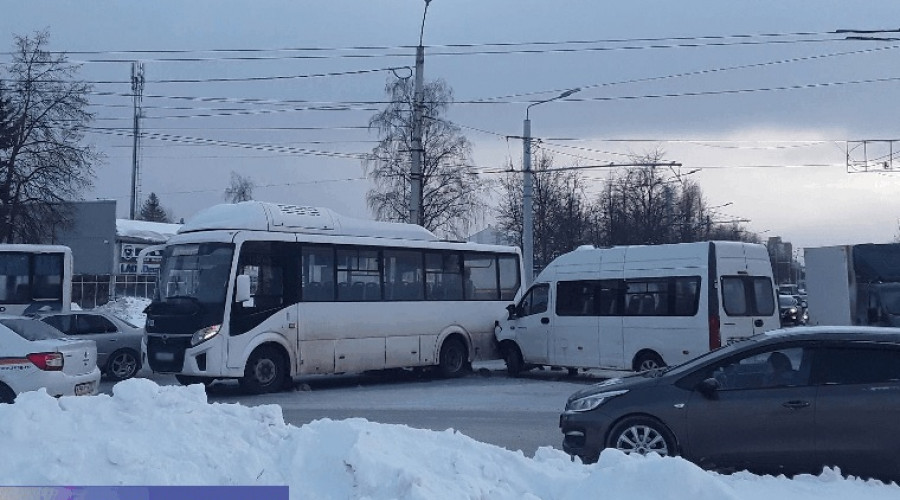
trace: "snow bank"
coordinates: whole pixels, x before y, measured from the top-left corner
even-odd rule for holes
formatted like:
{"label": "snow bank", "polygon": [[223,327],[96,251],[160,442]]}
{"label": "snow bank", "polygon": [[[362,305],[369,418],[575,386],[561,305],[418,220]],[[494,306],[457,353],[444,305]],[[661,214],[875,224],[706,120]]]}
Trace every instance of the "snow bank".
{"label": "snow bank", "polygon": [[284,423],[279,405],[248,407],[235,404],[208,404],[202,386],[160,386],[147,379],[131,379],[115,385],[112,396],[52,398],[43,391],[21,394],[14,405],[0,405],[0,449],[0,485],[289,485],[291,498],[448,499],[482,498],[503,499],[580,499],[588,495],[606,498],[702,500],[790,498],[796,500],[861,498],[876,499],[900,498],[900,486],[843,478],[834,472],[792,480],[746,474],[723,476],[705,471],[679,458],[629,456],[613,451],[604,452],[596,465],[575,464],[563,452],[549,448],[539,449],[534,458],[473,440],[452,430],[439,432],[373,423],[359,419],[341,421],[319,420],[298,428]]}
{"label": "snow bank", "polygon": [[140,327],[144,327],[146,320],[146,314],[142,311],[150,304],[151,300],[149,299],[137,297],[121,297],[117,299],[96,307],[96,310],[112,314],[133,324]]}

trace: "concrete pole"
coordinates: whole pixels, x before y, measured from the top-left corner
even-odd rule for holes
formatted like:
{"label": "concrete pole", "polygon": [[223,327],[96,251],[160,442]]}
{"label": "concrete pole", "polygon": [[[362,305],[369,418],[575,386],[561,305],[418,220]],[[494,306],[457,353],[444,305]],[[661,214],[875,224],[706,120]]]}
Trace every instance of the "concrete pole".
{"label": "concrete pole", "polygon": [[423,112],[423,82],[424,60],[424,48],[421,41],[416,50],[416,61],[415,84],[413,111],[412,158],[410,176],[409,223],[420,225],[424,224],[423,209],[423,170],[422,166],[423,160],[422,128]]}
{"label": "concrete pole", "polygon": [[423,134],[424,66],[424,48],[423,43],[425,22],[428,8],[431,0],[425,0],[425,6],[420,31],[420,39],[416,51],[415,83],[413,110],[412,152],[410,176],[409,223],[420,225],[424,226],[423,173],[423,162],[424,148],[422,138]]}
{"label": "concrete pole", "polygon": [[523,240],[524,266],[525,273],[524,280],[524,284],[526,288],[530,286],[533,281],[534,260],[533,239],[533,177],[531,165],[531,123],[526,112],[526,116],[523,126]]}
{"label": "concrete pole", "polygon": [[523,215],[523,241],[524,265],[525,269],[524,284],[526,288],[533,282],[534,275],[533,200],[533,181],[531,153],[531,124],[529,116],[530,109],[535,106],[565,98],[581,90],[581,88],[574,88],[563,92],[556,97],[532,103],[526,107],[526,115],[523,127]]}

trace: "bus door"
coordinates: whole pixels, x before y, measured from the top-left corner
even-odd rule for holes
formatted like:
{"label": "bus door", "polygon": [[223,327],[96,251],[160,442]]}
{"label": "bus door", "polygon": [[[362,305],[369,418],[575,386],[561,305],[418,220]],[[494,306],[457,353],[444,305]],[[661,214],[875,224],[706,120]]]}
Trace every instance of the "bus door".
{"label": "bus door", "polygon": [[284,338],[285,344],[292,346],[296,345],[298,325],[299,277],[299,249],[295,247],[296,243],[265,241],[247,241],[242,245],[236,274],[250,276],[251,299],[242,303],[233,302],[231,312],[227,358],[229,367],[242,367],[246,361],[248,347],[257,335],[268,333],[274,333]]}
{"label": "bus door", "polygon": [[515,338],[522,352],[525,363],[547,364],[549,360],[551,323],[549,310],[550,286],[546,283],[540,283],[533,286],[520,301],[516,309],[516,319],[508,324],[515,329]]}

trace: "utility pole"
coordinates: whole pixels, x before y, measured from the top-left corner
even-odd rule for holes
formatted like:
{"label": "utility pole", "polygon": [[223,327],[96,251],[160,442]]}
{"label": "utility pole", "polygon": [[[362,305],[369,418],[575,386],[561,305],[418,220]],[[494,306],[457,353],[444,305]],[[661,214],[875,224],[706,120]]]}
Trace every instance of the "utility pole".
{"label": "utility pole", "polygon": [[416,50],[415,84],[413,110],[412,152],[410,177],[409,223],[420,225],[424,225],[423,188],[423,158],[424,150],[422,140],[423,130],[423,110],[424,50],[423,41],[425,20],[427,13],[428,6],[431,0],[425,0],[425,8],[421,26],[419,43]]}
{"label": "utility pole", "polygon": [[523,245],[525,276],[524,284],[526,288],[531,285],[534,275],[533,201],[533,184],[531,144],[531,123],[529,113],[532,107],[568,97],[582,89],[575,88],[563,92],[555,97],[529,104],[526,108],[526,115],[523,125],[523,230]]}
{"label": "utility pole", "polygon": [[131,80],[133,95],[133,143],[132,166],[131,189],[130,220],[134,220],[138,212],[137,205],[140,199],[139,176],[139,157],[140,135],[140,119],[142,114],[141,107],[144,77],[143,63],[135,61],[132,64],[132,76]]}

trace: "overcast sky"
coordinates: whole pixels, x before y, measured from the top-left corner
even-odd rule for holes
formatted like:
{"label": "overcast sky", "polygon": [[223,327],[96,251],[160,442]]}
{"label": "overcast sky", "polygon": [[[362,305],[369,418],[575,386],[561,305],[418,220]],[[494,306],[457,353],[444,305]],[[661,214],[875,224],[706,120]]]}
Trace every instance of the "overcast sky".
{"label": "overcast sky", "polygon": [[[894,240],[900,215],[900,158],[888,174],[879,165],[893,153],[889,143],[853,141],[899,139],[896,102],[900,102],[900,41],[846,40],[840,29],[872,30],[897,28],[900,1],[632,1],[432,0],[424,29],[426,79],[444,78],[458,101],[448,114],[472,142],[474,168],[490,179],[509,162],[520,168],[522,124],[528,103],[552,98],[565,89],[582,88],[570,98],[531,107],[532,133],[560,166],[609,164],[659,147],[702,187],[720,220],[746,220],[751,230],[792,241],[796,247]],[[68,52],[72,61],[84,62],[81,77],[96,83],[92,109],[98,117],[88,138],[108,156],[98,169],[95,189],[86,198],[115,198],[120,216],[128,215],[131,169],[131,60],[143,60],[145,75],[141,189],[144,196],[154,191],[178,219],[221,201],[232,171],[254,179],[256,199],[327,207],[351,216],[369,218],[364,196],[369,187],[359,159],[371,150],[377,137],[364,128],[385,96],[383,88],[391,75],[410,76],[424,8],[423,0],[133,1],[110,0],[5,2],[0,17],[0,41],[11,51],[14,37],[48,29],[51,50]],[[584,169],[592,195],[599,192],[610,169]]]}

